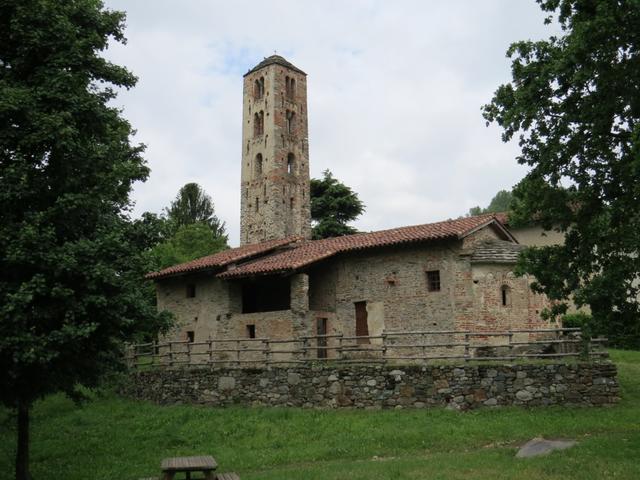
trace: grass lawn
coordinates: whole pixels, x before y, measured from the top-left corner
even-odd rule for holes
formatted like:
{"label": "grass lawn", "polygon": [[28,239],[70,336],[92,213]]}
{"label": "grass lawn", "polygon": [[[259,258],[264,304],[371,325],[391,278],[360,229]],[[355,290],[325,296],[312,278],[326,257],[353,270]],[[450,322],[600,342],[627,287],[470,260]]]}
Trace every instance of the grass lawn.
{"label": "grass lawn", "polygon": [[[110,395],[100,397],[80,408],[61,396],[52,396],[36,405],[32,422],[32,472],[35,480],[62,479],[120,480],[135,479],[159,473],[159,462],[163,457],[212,453],[217,460],[221,471],[235,470],[244,479],[505,479],[640,479],[640,352],[612,351],[612,358],[618,365],[623,401],[614,408],[537,408],[528,410],[515,408],[485,409],[462,413],[442,409],[369,411],[242,408],[217,408],[186,406],[164,407],[121,399]],[[524,460],[513,458],[518,446],[535,436],[577,439],[578,447],[544,457]],[[14,420],[7,411],[0,411],[0,479],[13,479],[13,458],[15,446]]]}

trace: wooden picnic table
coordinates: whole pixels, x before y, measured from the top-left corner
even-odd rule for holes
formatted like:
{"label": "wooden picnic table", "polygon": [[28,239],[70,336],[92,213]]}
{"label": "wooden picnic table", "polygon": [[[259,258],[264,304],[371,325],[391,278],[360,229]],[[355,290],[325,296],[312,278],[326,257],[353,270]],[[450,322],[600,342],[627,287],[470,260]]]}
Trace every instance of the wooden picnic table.
{"label": "wooden picnic table", "polygon": [[161,463],[162,480],[173,480],[177,473],[186,473],[186,480],[190,480],[192,472],[203,472],[205,480],[215,480],[214,471],[217,467],[215,459],[211,456],[195,456],[191,457],[177,457],[164,459]]}

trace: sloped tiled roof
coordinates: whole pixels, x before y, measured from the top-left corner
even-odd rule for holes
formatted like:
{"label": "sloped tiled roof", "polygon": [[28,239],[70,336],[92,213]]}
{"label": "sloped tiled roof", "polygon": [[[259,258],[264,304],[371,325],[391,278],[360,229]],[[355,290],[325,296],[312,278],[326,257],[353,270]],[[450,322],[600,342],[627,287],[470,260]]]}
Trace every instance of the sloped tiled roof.
{"label": "sloped tiled roof", "polygon": [[294,236],[244,246],[223,251],[188,262],[172,266],[157,272],[153,272],[146,275],[146,279],[158,279],[181,274],[192,273],[204,270],[220,268],[235,262],[252,258],[258,255],[265,254],[275,249],[283,247],[301,240],[303,238]]}
{"label": "sloped tiled roof", "polygon": [[501,227],[492,214],[484,215],[440,222],[351,235],[321,240],[303,242],[289,249],[284,250],[265,257],[260,257],[219,274],[219,278],[232,278],[263,274],[268,274],[295,270],[340,253],[371,248],[443,239],[460,239],[480,228],[492,223],[496,223]]}
{"label": "sloped tiled roof", "polygon": [[504,211],[506,212],[497,212],[493,214],[495,218],[503,224],[506,225],[509,223],[509,218],[508,212]]}
{"label": "sloped tiled roof", "polygon": [[471,263],[500,263],[513,264],[517,262],[520,253],[526,246],[506,241],[494,240],[490,240],[477,244],[471,256]]}
{"label": "sloped tiled roof", "polygon": [[270,65],[275,64],[280,65],[302,74],[306,75],[306,73],[300,69],[295,66],[280,55],[272,55],[265,58],[259,63],[251,69],[244,75],[245,77],[250,74],[260,69]]}

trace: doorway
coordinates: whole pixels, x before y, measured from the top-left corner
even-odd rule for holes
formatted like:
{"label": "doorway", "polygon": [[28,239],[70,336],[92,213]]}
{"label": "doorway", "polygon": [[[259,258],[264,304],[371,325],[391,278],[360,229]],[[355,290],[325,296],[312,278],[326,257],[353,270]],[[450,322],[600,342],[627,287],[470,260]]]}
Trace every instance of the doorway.
{"label": "doorway", "polygon": [[[369,335],[368,324],[367,301],[362,301],[360,302],[355,302],[356,326],[356,331],[355,333],[357,337],[365,337]],[[358,338],[357,341],[358,344],[363,344],[370,343],[369,338]]]}

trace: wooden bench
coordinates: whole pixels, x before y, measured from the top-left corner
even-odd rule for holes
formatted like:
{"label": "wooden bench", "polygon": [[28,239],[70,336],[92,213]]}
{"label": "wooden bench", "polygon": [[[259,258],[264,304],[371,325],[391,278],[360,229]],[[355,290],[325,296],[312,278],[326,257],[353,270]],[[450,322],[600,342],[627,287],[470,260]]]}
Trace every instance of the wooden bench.
{"label": "wooden bench", "polygon": [[216,480],[240,480],[240,478],[236,473],[232,472],[227,472],[229,473],[218,473],[216,476]]}
{"label": "wooden bench", "polygon": [[191,472],[200,472],[204,474],[204,480],[215,480],[216,478],[213,472],[217,467],[215,459],[211,456],[196,456],[192,457],[182,457],[168,458],[161,461],[162,480],[173,480],[176,474],[181,472],[186,474],[186,479],[191,480]]}

